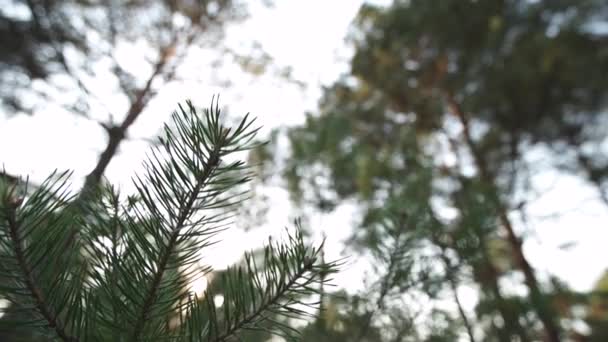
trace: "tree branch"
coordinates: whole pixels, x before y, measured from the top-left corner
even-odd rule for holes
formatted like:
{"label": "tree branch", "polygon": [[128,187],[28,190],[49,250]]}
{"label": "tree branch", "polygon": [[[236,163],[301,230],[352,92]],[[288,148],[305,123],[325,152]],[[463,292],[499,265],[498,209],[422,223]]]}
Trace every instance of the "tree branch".
{"label": "tree branch", "polygon": [[22,243],[23,239],[20,235],[19,228],[19,224],[16,215],[16,210],[17,206],[8,202],[7,215],[9,233],[17,262],[24,276],[25,287],[35,301],[35,306],[48,323],[49,327],[53,328],[57,334],[63,341],[74,342],[80,341],[75,337],[69,335],[57,314],[46,301],[43,292],[37,283],[32,270],[27,262],[25,252]]}
{"label": "tree branch", "polygon": [[266,303],[260,305],[260,307],[248,316],[244,318],[223,334],[215,338],[213,341],[220,342],[227,341],[231,337],[235,335],[237,331],[243,329],[266,311],[274,304],[280,301],[281,298],[295,285],[296,285],[298,280],[303,277],[305,273],[312,269],[312,263],[305,263],[303,268],[293,275],[293,277],[286,283],[282,284],[283,286],[277,290],[274,296],[268,299]]}
{"label": "tree branch", "polygon": [[127,112],[126,117],[119,126],[107,128],[109,139],[106,147],[100,156],[97,164],[91,172],[86,176],[84,185],[78,197],[77,201],[86,200],[91,193],[98,185],[107,167],[117,151],[121,142],[125,139],[129,127],[134,123],[148,103],[152,91],[151,86],[156,77],[161,74],[168,59],[165,53],[167,49],[163,49],[160,59],[156,64],[152,73],[149,77],[144,87],[138,93]]}
{"label": "tree branch", "polygon": [[179,216],[173,229],[169,240],[160,257],[157,270],[154,275],[150,287],[147,291],[140,317],[136,321],[132,335],[132,340],[136,342],[143,329],[145,322],[153,304],[169,260],[174,251],[179,234],[190,214],[195,203],[199,193],[207,183],[219,164],[220,158],[220,151],[224,142],[225,134],[209,156],[207,167],[204,171],[191,192],[187,201],[180,210]]}

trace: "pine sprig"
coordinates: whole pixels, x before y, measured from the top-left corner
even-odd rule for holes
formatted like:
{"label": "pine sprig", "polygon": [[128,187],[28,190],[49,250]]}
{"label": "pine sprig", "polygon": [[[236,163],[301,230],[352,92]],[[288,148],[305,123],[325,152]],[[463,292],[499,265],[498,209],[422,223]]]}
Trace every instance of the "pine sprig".
{"label": "pine sprig", "polygon": [[16,185],[3,186],[0,195],[0,247],[3,253],[0,262],[0,269],[6,281],[2,286],[3,292],[7,292],[9,301],[16,303],[33,312],[32,321],[26,324],[47,326],[66,342],[78,340],[67,331],[68,326],[60,316],[80,309],[79,303],[74,300],[80,292],[75,286],[62,286],[63,279],[74,276],[73,270],[68,267],[76,254],[72,251],[60,251],[61,241],[65,241],[67,221],[61,211],[70,198],[66,188],[69,173],[65,172],[58,174],[54,173],[29,197],[25,199],[16,194]]}
{"label": "pine sprig", "polygon": [[[143,165],[144,172],[133,178],[137,193],[125,201],[111,185],[92,192],[85,202],[75,201],[66,193],[67,173],[51,178],[25,199],[14,197],[14,186],[0,186],[0,239],[1,275],[9,280],[0,289],[18,308],[33,311],[31,324],[49,339],[68,341],[144,341],[168,339],[178,341],[226,341],[238,336],[244,330],[262,330],[290,338],[297,335],[286,321],[308,315],[306,299],[318,292],[319,284],[327,280],[326,274],[334,272],[338,264],[318,261],[319,249],[305,246],[301,232],[291,236],[287,243],[272,242],[264,248],[264,262],[256,265],[251,254],[247,254],[245,267],[230,268],[221,277],[225,285],[223,307],[214,305],[214,292],[209,290],[201,301],[187,288],[193,278],[208,274],[212,268],[200,266],[201,251],[215,242],[218,233],[227,228],[234,208],[246,198],[246,192],[234,191],[253,177],[247,165],[231,155],[256,147],[254,120],[246,116],[234,127],[227,127],[221,122],[218,102],[213,100],[210,106],[201,116],[190,102],[173,114],[171,125],[166,125],[159,145],[152,149]],[[180,319],[177,325],[171,322],[171,317]]]}
{"label": "pine sprig", "polygon": [[[141,339],[147,326],[162,327],[161,321],[177,309],[174,304],[184,301],[184,277],[180,277],[180,269],[188,268],[198,262],[200,250],[213,243],[212,238],[225,227],[227,212],[241,200],[232,196],[222,196],[230,189],[248,181],[250,176],[242,162],[225,163],[221,160],[229,154],[238,151],[243,151],[254,146],[251,142],[257,129],[249,130],[253,122],[246,116],[235,130],[225,127],[220,122],[220,113],[217,102],[200,117],[189,101],[186,109],[180,106],[180,111],[173,114],[172,119],[173,128],[166,124],[160,146],[153,150],[144,166],[147,172],[134,180],[140,202],[131,208],[132,215],[125,218],[126,229],[130,233],[122,237],[126,252],[122,259],[122,265],[115,265],[120,285],[114,297],[131,299],[135,303],[134,308],[125,310],[120,313],[132,340]],[[133,272],[133,265],[144,265],[138,272]],[[98,275],[98,282],[102,284],[106,281]]]}
{"label": "pine sprig", "polygon": [[[325,264],[319,259],[322,247],[310,248],[304,242],[299,221],[295,223],[298,228],[295,233],[289,235],[288,244],[271,241],[264,248],[264,255],[262,263],[256,262],[253,254],[245,254],[245,266],[229,268],[222,276],[221,282],[224,288],[221,294],[223,300],[221,305],[216,304],[215,299],[217,294],[210,290],[205,291],[204,301],[194,303],[188,311],[189,319],[183,328],[192,330],[184,334],[188,336],[198,336],[196,327],[202,324],[206,325],[201,339],[208,341],[229,341],[238,338],[239,333],[248,330],[264,331],[291,340],[296,339],[299,335],[298,331],[289,325],[289,319],[299,319],[311,315],[318,303],[309,301],[312,295],[318,293],[320,283],[327,282],[327,275],[334,272],[340,262]],[[206,323],[201,321],[201,317],[210,317]]]}

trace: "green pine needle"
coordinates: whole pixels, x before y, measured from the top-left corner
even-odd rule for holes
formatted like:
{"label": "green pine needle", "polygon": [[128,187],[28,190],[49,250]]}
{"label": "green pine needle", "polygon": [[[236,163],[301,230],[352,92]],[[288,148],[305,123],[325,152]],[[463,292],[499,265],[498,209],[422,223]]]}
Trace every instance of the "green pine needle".
{"label": "green pine needle", "polygon": [[27,326],[52,340],[71,341],[143,341],[158,340],[187,341],[228,341],[248,330],[259,330],[293,339],[298,333],[289,324],[289,319],[302,318],[311,313],[309,300],[318,292],[328,273],[335,272],[339,264],[322,262],[318,256],[322,247],[307,247],[299,230],[284,243],[270,242],[264,249],[264,261],[255,263],[253,254],[245,254],[245,266],[229,268],[217,279],[222,285],[223,305],[215,305],[217,289],[208,289],[200,299],[188,289],[191,281],[212,271],[210,267],[200,267],[201,251],[217,242],[217,234],[228,227],[235,208],[246,199],[247,192],[237,190],[254,176],[244,162],[234,159],[233,154],[257,147],[255,120],[246,115],[234,128],[222,124],[218,102],[213,98],[210,108],[200,114],[189,101],[172,115],[171,125],[166,125],[159,145],[151,149],[140,173],[133,178],[137,193],[123,198],[111,185],[101,188],[85,203],[75,204],[67,189],[70,173],[55,173],[29,196],[18,195],[14,185],[0,183],[0,294],[26,313],[27,319],[14,323]]}

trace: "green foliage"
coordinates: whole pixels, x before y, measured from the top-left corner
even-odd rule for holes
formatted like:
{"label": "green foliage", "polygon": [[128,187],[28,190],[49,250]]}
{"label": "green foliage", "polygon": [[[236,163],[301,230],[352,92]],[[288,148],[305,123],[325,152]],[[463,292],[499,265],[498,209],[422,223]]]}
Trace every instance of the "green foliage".
{"label": "green foliage", "polygon": [[425,110],[428,106],[420,106],[419,101],[441,101],[442,91],[450,92],[463,101],[464,110],[504,126],[506,131],[520,130],[540,140],[562,139],[564,134],[578,134],[585,124],[573,118],[579,115],[596,116],[606,102],[606,81],[601,75],[608,67],[608,56],[603,35],[594,29],[605,17],[605,3],[594,0],[579,1],[575,6],[567,1],[465,1],[451,0],[438,2],[416,1],[397,1],[388,9],[370,6],[363,9],[358,19],[360,29],[353,36],[357,50],[352,63],[352,74],[372,86],[379,88],[403,111],[403,105],[416,109],[418,126],[432,128],[443,114],[440,106],[435,106],[433,111]]}
{"label": "green foliage", "polygon": [[[459,306],[456,289],[461,283],[479,288],[479,300],[471,325],[483,331],[482,340],[502,341],[542,339],[559,340],[559,335],[569,336],[570,306],[559,305],[554,289],[539,282],[523,251],[514,210],[524,210],[530,193],[530,168],[524,155],[529,149],[543,145],[559,151],[560,155],[547,155],[554,164],[566,166],[568,171],[585,171],[587,179],[597,186],[605,202],[605,134],[597,129],[606,125],[608,54],[603,28],[608,10],[605,1],[527,1],[495,0],[460,1],[395,0],[388,6],[364,5],[360,10],[349,38],[354,48],[350,71],[324,90],[317,114],[308,114],[305,124],[288,131],[292,151],[285,172],[293,198],[300,203],[313,203],[322,210],[331,210],[345,198],[358,200],[363,223],[352,237],[362,255],[391,255],[377,252],[394,241],[394,231],[378,222],[393,222],[394,214],[407,213],[411,243],[394,251],[415,269],[425,269],[422,254],[436,257],[429,279],[444,278],[442,284],[426,283],[425,293],[439,298],[450,292]],[[428,327],[418,338],[455,340],[454,331],[468,331],[468,339],[475,340],[463,311],[459,320],[446,320],[445,327]],[[503,282],[521,271],[530,295],[507,294]],[[390,258],[373,258],[380,283],[395,278],[389,271]],[[308,190],[325,181],[328,185],[323,192]],[[401,285],[409,283],[415,272],[399,278]],[[375,297],[368,297],[370,307],[377,304]],[[592,336],[602,330],[595,324]],[[382,320],[378,318],[373,321],[378,327]],[[391,340],[380,335],[377,340]]]}
{"label": "green foliage", "polygon": [[5,280],[0,288],[2,296],[28,314],[26,320],[19,319],[9,323],[28,327],[45,340],[82,341],[143,341],[168,339],[176,341],[232,341],[248,330],[257,330],[290,338],[299,334],[286,323],[311,313],[309,298],[318,292],[327,275],[336,271],[337,264],[320,261],[320,247],[311,248],[305,244],[301,233],[290,234],[286,243],[272,241],[263,249],[263,260],[255,261],[252,254],[246,254],[244,265],[231,268],[221,273],[223,304],[215,304],[217,286],[210,286],[200,299],[187,286],[192,280],[209,274],[211,268],[201,266],[201,251],[217,241],[217,234],[226,228],[233,210],[245,198],[244,193],[232,190],[249,181],[251,174],[245,164],[232,155],[255,147],[253,121],[247,115],[233,128],[221,124],[219,108],[214,104],[200,116],[189,101],[186,108],[182,107],[172,115],[172,128],[167,124],[159,145],[153,148],[143,166],[144,172],[133,178],[137,193],[124,199],[110,186],[99,189],[89,202],[74,201],[67,190],[69,173],[56,173],[31,195],[19,196],[12,185],[4,184],[1,189],[0,223],[1,273]]}

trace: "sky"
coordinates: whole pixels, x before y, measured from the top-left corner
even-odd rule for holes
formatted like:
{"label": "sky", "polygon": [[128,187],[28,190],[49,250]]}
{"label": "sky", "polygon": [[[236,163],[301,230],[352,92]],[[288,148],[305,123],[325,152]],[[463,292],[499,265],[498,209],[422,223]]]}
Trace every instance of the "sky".
{"label": "sky", "polygon": [[[229,105],[230,112],[237,116],[250,112],[264,125],[263,134],[273,128],[303,123],[305,111],[314,111],[323,84],[327,85],[348,69],[349,48],[343,40],[362,0],[277,0],[273,8],[253,7],[251,19],[227,30],[228,43],[235,47],[248,46],[254,41],[259,41],[262,50],[272,57],[273,68],[292,67],[293,77],[307,85],[303,88],[272,75],[251,77],[228,65],[224,77],[231,80],[233,85],[201,84],[195,79],[164,89],[152,103],[154,116],[149,109],[135,124],[129,134],[132,139],[123,145],[107,170],[107,177],[127,191],[132,190],[129,184],[132,172],[139,169],[148,145],[144,138],[153,136],[175,107],[176,102],[187,98],[200,99],[206,105],[213,94],[221,93],[221,103]],[[599,260],[608,260],[608,231],[604,225],[608,220],[607,210],[596,200],[597,194],[579,179],[549,170],[534,175],[534,183],[542,194],[530,205],[528,226],[535,228],[525,232],[524,250],[533,266],[542,273],[548,272],[556,275],[578,290],[588,290],[608,265],[597,264]],[[8,119],[0,119],[0,162],[13,174],[30,175],[33,180],[41,181],[54,169],[73,169],[77,181],[91,170],[105,144],[105,134],[95,122],[78,118],[52,107],[31,116],[18,115]],[[242,249],[254,247],[291,224],[288,193],[282,187],[272,186],[261,190],[272,198],[267,223],[247,235],[236,228],[221,237],[230,247],[228,253],[220,252],[228,246],[220,244],[207,260],[218,267],[232,263],[240,257]],[[316,214],[308,218],[311,225],[321,228],[328,236],[328,258],[342,256],[342,241],[350,235],[350,229],[356,222],[356,205],[347,201],[335,213],[327,215]],[[362,286],[356,256],[348,268],[339,274],[336,283],[345,284],[353,291]],[[129,57],[141,50],[139,46],[126,46],[122,52],[124,65],[136,69],[141,67],[137,60]],[[114,101],[102,82],[92,83],[99,86],[98,90],[117,111],[126,104]],[[528,156],[533,163],[544,156],[540,148]],[[471,291],[462,288],[463,296],[469,298],[469,308],[473,303]],[[205,52],[200,50],[193,60],[206,60]],[[551,217],[556,213],[565,213],[558,217]],[[523,223],[514,215],[513,220]]]}

